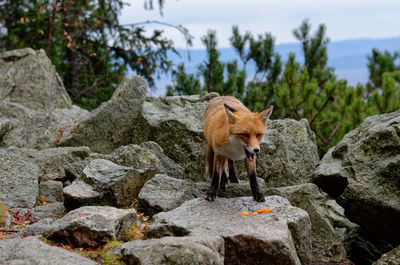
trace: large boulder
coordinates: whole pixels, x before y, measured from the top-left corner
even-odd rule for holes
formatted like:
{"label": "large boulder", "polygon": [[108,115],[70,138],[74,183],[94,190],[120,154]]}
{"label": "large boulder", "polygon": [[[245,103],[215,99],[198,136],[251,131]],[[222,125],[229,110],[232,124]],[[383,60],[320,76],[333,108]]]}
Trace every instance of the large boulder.
{"label": "large boulder", "polygon": [[38,181],[38,173],[39,169],[34,159],[27,150],[24,150],[16,148],[9,148],[5,149],[0,149],[0,201],[4,202],[5,205],[11,208],[14,207],[27,207],[31,208],[35,205],[39,190]]}
{"label": "large boulder", "polygon": [[269,189],[266,193],[268,195],[278,195],[288,199],[291,204],[304,210],[309,214],[311,222],[312,234],[312,243],[313,261],[315,262],[328,263],[339,263],[345,261],[346,257],[345,247],[336,233],[333,221],[330,216],[327,204],[328,200],[326,194],[320,192],[318,188],[315,184],[308,183],[299,185]]}
{"label": "large boulder", "polygon": [[165,237],[160,239],[144,240],[139,240],[128,242],[110,251],[111,254],[123,255],[123,260],[128,264],[155,265],[174,265],[172,264],[187,265],[203,264],[214,265],[224,265],[224,241],[221,237],[215,236],[194,236],[192,237]]}
{"label": "large boulder", "polygon": [[278,187],[296,185],[311,182],[312,178],[312,174],[319,161],[318,151],[316,143],[315,135],[308,124],[307,120],[303,119],[299,121],[291,119],[286,119],[282,120],[272,120],[268,122],[266,133],[260,145],[261,152],[257,157],[257,175],[265,179],[267,187]]}
{"label": "large boulder", "polygon": [[[144,102],[139,115],[133,124],[132,142],[138,144],[145,141],[155,141],[161,146],[166,155],[185,168],[186,175],[191,179],[197,181],[205,180],[204,175],[206,142],[203,135],[203,118],[205,109],[210,99],[219,95],[215,93],[188,96],[177,96],[152,99]],[[292,185],[310,182],[312,173],[319,160],[315,137],[306,120],[297,121],[288,119],[284,120],[272,120],[268,122],[266,135],[261,144],[261,152],[257,159],[257,168],[259,175],[267,181],[267,185],[275,187],[280,186]],[[243,163],[238,164],[239,174],[243,169]]]}
{"label": "large boulder", "polygon": [[145,94],[147,85],[143,78],[136,76],[127,76],[120,84],[109,101],[103,103],[93,111],[83,120],[76,125],[71,134],[66,136],[61,142],[63,146],[80,146],[85,145],[90,147],[93,151],[103,153],[109,153],[119,146],[131,143],[132,133],[132,129],[135,125],[135,119],[145,99]]}
{"label": "large boulder", "polygon": [[129,237],[130,231],[140,230],[141,224],[134,209],[119,209],[107,206],[85,206],[67,213],[65,216],[55,221],[44,234],[48,239],[67,244],[72,244],[77,247],[97,247],[102,245],[111,240],[122,240]]}
{"label": "large boulder", "polygon": [[[202,198],[195,199],[188,201],[171,211],[158,213],[154,217],[154,223],[150,226],[149,235],[154,237],[173,236],[220,236],[224,238],[225,244],[225,264],[309,264],[311,260],[311,226],[308,214],[304,211],[291,205],[286,199],[278,196],[270,196],[262,203],[254,201],[252,197],[243,197],[231,199],[219,198],[212,203]],[[263,208],[272,208],[272,213],[261,213],[255,216],[245,216],[240,213],[243,211],[254,212]]]}
{"label": "large boulder", "polygon": [[9,264],[40,265],[50,264],[59,265],[70,264],[93,265],[97,263],[80,255],[58,247],[48,245],[38,238],[33,236],[29,237],[0,240],[0,264]]}
{"label": "large boulder", "polygon": [[205,145],[205,142],[202,130],[203,128],[203,118],[204,112],[209,100],[219,95],[215,93],[206,94],[187,96],[178,96],[150,99],[144,102],[139,115],[135,120],[132,135],[132,142],[138,144],[147,141],[153,141],[158,143],[162,148],[167,156],[185,168],[185,172],[188,177],[194,180],[203,180]]}
{"label": "large boulder", "polygon": [[352,221],[358,224],[369,234],[376,238],[382,238],[395,245],[400,244],[400,226],[400,187],[399,183],[400,169],[400,111],[392,113],[368,117],[359,127],[345,135],[343,139],[334,147],[329,150],[314,173],[314,182],[330,195],[335,198],[344,209],[347,217]]}
{"label": "large boulder", "polygon": [[37,110],[46,110],[46,112],[50,112],[57,108],[69,108],[73,105],[68,95],[60,78],[51,62],[43,50],[37,52],[30,48],[8,51],[0,54],[0,99],[21,104],[29,108]]}
{"label": "large boulder", "polygon": [[88,111],[82,109],[76,106],[62,109],[58,108],[52,110],[48,112],[47,110],[36,110],[28,108],[18,103],[9,102],[0,100],[0,120],[5,119],[3,127],[4,127],[1,140],[0,145],[6,147],[11,146],[40,149],[44,149],[52,147],[57,147],[64,135],[71,131],[75,123],[81,120],[88,115]]}

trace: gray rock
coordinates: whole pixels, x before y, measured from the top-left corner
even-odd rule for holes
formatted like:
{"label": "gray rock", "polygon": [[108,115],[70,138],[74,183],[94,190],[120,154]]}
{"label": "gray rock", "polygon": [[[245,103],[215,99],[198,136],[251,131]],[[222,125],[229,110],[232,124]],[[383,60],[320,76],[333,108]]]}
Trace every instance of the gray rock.
{"label": "gray rock", "polygon": [[400,246],[399,246],[388,253],[384,254],[380,259],[373,263],[373,265],[396,265],[400,264]]}
{"label": "gray rock", "polygon": [[58,146],[58,140],[61,135],[60,129],[64,130],[63,135],[68,134],[72,129],[75,123],[88,115],[88,111],[82,109],[76,106],[72,106],[71,108],[59,109],[55,109],[50,112],[46,112],[45,110],[33,110],[16,103],[0,101],[0,116],[14,120],[13,121],[13,125],[11,130],[4,134],[1,140],[0,145],[5,147],[10,146],[39,149],[44,149]]}
{"label": "gray rock", "polygon": [[312,244],[313,262],[334,263],[344,262],[346,258],[346,253],[344,245],[338,237],[328,210],[327,203],[328,199],[326,195],[320,192],[318,188],[315,184],[308,183],[300,185],[269,189],[266,193],[266,195],[278,195],[288,199],[293,206],[298,207],[306,211],[310,216],[312,232]]}
{"label": "gray rock", "polygon": [[108,160],[100,159],[94,159],[86,166],[81,177],[77,179],[70,185],[64,188],[65,205],[69,209],[73,209],[80,206],[94,203],[98,204],[105,203],[108,205],[126,206],[131,204],[134,198],[136,198],[145,182],[159,172],[157,170],[145,168],[137,169],[130,167],[126,167],[118,165]]}
{"label": "gray rock", "polygon": [[[135,121],[132,142],[138,144],[145,141],[155,141],[162,147],[166,155],[185,168],[186,176],[195,181],[204,181],[204,162],[206,143],[202,132],[204,111],[210,99],[219,95],[214,93],[189,96],[177,96],[154,99],[144,102],[140,115]],[[315,137],[306,120],[297,121],[286,119],[269,121],[266,135],[261,144],[261,152],[257,159],[257,165],[258,175],[266,180],[268,186],[274,187],[292,185],[310,182],[312,174],[319,160]],[[242,163],[238,161],[237,165],[239,173],[244,171]],[[180,141],[176,140],[178,135]]]}
{"label": "gray rock", "polygon": [[168,211],[173,209],[177,207],[186,201],[197,197],[200,195],[192,181],[188,180],[176,179],[164,174],[157,174],[145,183],[140,192],[139,195],[141,206],[145,208],[147,212],[151,215],[162,211]]}
{"label": "gray rock", "polygon": [[352,221],[358,224],[369,234],[377,238],[385,239],[390,243],[396,245],[400,244],[400,226],[400,187],[399,183],[400,167],[400,111],[392,113],[368,117],[359,127],[345,135],[343,139],[334,147],[329,150],[314,173],[314,182],[330,195],[334,197],[345,210],[346,216]]}
{"label": "gray rock", "polygon": [[27,225],[24,227],[17,233],[9,237],[12,238],[19,237],[34,236],[38,236],[43,234],[50,226],[55,221],[51,218],[45,218],[35,223],[28,225]]}
{"label": "gray rock", "polygon": [[52,264],[57,265],[72,264],[91,265],[98,264],[80,255],[61,248],[48,245],[36,237],[30,236],[32,237],[16,238],[0,240],[0,264],[6,264],[15,265],[19,264],[30,265],[43,265]]}
{"label": "gray rock", "polygon": [[89,114],[87,118],[77,124],[72,133],[62,140],[62,145],[67,146],[81,146],[85,145],[90,147],[92,151],[103,153],[108,153],[120,146],[131,143],[132,133],[132,128],[135,124],[134,119],[137,115],[144,101],[147,84],[140,76],[128,76],[123,80],[114,93],[110,100],[102,104],[96,109]]}
{"label": "gray rock", "polygon": [[63,194],[63,183],[59,181],[49,180],[39,184],[39,196],[41,196],[45,201],[50,202],[62,202],[64,201]]}
{"label": "gray rock", "polygon": [[85,206],[68,213],[63,217],[54,222],[48,230],[44,234],[48,239],[68,244],[72,244],[77,247],[97,247],[111,240],[121,240],[127,238],[132,226],[141,229],[141,224],[138,219],[136,211],[133,209],[128,209],[124,210],[106,206]]}
{"label": "gray rock", "polygon": [[204,166],[205,142],[202,130],[203,128],[203,119],[204,111],[210,99],[219,95],[214,92],[209,94],[187,96],[177,96],[153,99],[144,102],[139,116],[135,120],[132,135],[132,143],[139,144],[148,141],[153,141],[158,143],[162,148],[167,156],[182,166],[185,170],[185,174],[192,180],[204,180],[203,174],[204,170]]}
{"label": "gray rock", "polygon": [[69,108],[73,105],[68,95],[60,78],[51,62],[43,50],[36,52],[30,48],[23,49],[8,51],[0,54],[0,97],[4,100],[21,104],[32,109],[41,109],[50,112],[57,108]]}
{"label": "gray rock", "polygon": [[[311,260],[311,224],[307,213],[299,208],[292,207],[286,199],[278,196],[270,196],[262,203],[254,201],[252,197],[243,197],[231,199],[219,198],[212,203],[201,198],[188,201],[172,211],[159,213],[154,216],[154,221],[149,230],[149,236],[159,237],[166,236],[183,236],[187,235],[194,236],[222,236],[225,241],[225,264],[309,264]],[[273,208],[272,212],[259,214],[255,216],[242,216],[241,211],[253,212],[262,208]]]}
{"label": "gray rock", "polygon": [[169,264],[192,265],[199,264],[220,265],[224,265],[224,241],[222,237],[214,236],[195,236],[191,237],[165,237],[160,239],[144,240],[139,240],[128,242],[110,251],[111,253],[124,256],[123,260],[128,264],[155,265]]}
{"label": "gray rock", "polygon": [[36,162],[39,166],[39,181],[54,180],[58,180],[63,181],[67,180],[69,176],[66,176],[64,166],[65,165],[76,162],[79,162],[89,156],[91,152],[90,148],[84,146],[82,147],[65,147],[51,148],[34,152]]}
{"label": "gray rock", "polygon": [[177,178],[184,178],[184,169],[163,153],[163,149],[155,142],[146,142],[139,145],[132,144],[120,147],[116,149],[108,155],[103,155],[103,158],[111,161],[115,163],[123,166],[127,166],[137,168],[147,168],[159,171],[160,173],[164,173],[172,177]]}
{"label": "gray rock", "polygon": [[64,206],[62,202],[57,202],[55,203],[50,203],[45,205],[37,206],[33,208],[13,208],[14,211],[18,211],[19,212],[19,216],[26,216],[27,212],[29,211],[31,215],[31,217],[35,220],[40,220],[48,218],[57,218],[64,214],[65,210]]}
{"label": "gray rock", "polygon": [[26,150],[22,150],[17,148],[9,148],[7,149],[0,149],[0,201],[3,201],[5,205],[11,208],[14,207],[32,207],[35,205],[38,194],[38,167],[33,159]]}
{"label": "gray rock", "polygon": [[63,191],[65,206],[68,210],[79,208],[80,206],[87,205],[95,204],[95,202],[102,202],[104,194],[95,190],[91,185],[86,183],[84,180],[79,178],[72,182],[72,184],[65,187]]}
{"label": "gray rock", "polygon": [[308,123],[305,119],[298,121],[290,119],[282,120],[270,120],[268,123],[266,133],[260,145],[261,152],[257,157],[257,172],[258,176],[265,179],[267,187],[276,187],[296,185],[311,182],[312,178],[312,174],[319,161],[318,153],[315,136]]}

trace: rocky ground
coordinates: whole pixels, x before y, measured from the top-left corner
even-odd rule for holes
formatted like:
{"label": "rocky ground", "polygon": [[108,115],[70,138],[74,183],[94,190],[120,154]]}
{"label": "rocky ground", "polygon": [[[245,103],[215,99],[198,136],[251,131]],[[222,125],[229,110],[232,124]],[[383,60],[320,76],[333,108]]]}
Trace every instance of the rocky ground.
{"label": "rocky ground", "polygon": [[[260,203],[254,201],[241,164],[236,165],[242,182],[230,184],[226,191],[220,191],[215,203],[202,199],[210,184],[204,173],[205,140],[202,134],[202,116],[209,100],[218,95],[214,93],[198,95],[147,99],[145,95],[146,83],[138,76],[125,77],[112,98],[90,113],[72,104],[57,73],[44,52],[22,49],[0,54],[0,264],[283,264],[399,264],[400,224],[400,111],[368,118],[356,129],[350,132],[320,160],[318,155],[315,137],[306,120],[270,120],[257,161],[260,188],[266,194],[266,202]],[[256,211],[265,208],[269,211],[260,213]],[[250,212],[247,217],[241,212]]]}

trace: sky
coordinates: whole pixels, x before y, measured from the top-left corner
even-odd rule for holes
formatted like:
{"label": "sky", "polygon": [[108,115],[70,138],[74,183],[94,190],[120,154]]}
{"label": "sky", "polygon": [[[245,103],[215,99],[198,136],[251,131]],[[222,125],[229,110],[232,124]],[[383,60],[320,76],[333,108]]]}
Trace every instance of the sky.
{"label": "sky", "polygon": [[[304,19],[308,19],[315,30],[319,24],[324,23],[327,28],[327,35],[331,41],[337,41],[362,38],[384,38],[400,36],[400,0],[394,0],[165,0],[162,17],[157,6],[155,10],[147,11],[143,10],[144,0],[125,0],[131,5],[124,8],[120,16],[121,24],[127,24],[150,20],[156,20],[175,25],[181,25],[187,28],[194,37],[192,49],[204,49],[200,38],[205,35],[209,29],[216,30],[219,48],[230,47],[229,38],[232,32],[232,25],[238,25],[241,33],[248,31],[255,35],[267,32],[272,34],[275,38],[275,44],[289,43],[296,42],[291,30],[298,27]],[[187,48],[182,34],[174,28],[157,25],[146,25],[149,30],[154,28],[163,29],[166,37],[172,39],[177,48]]]}

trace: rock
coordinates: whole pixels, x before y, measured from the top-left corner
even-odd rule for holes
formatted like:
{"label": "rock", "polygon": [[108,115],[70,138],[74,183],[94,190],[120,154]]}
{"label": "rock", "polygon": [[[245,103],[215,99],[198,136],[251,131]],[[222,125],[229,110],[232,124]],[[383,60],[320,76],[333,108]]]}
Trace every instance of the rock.
{"label": "rock", "polygon": [[123,255],[123,260],[128,264],[154,265],[175,264],[186,265],[201,264],[215,264],[224,265],[224,241],[221,237],[215,236],[194,236],[192,237],[165,237],[160,239],[144,240],[139,240],[128,242],[110,251],[112,254]]}
{"label": "rock", "polygon": [[400,184],[398,176],[400,175],[400,111],[392,113],[368,117],[359,127],[345,135],[343,139],[334,147],[329,150],[314,173],[314,182],[335,199],[345,210],[346,215],[351,221],[360,225],[367,233],[376,238],[381,238],[394,245],[400,244],[400,229],[398,225],[400,221]]}
{"label": "rock", "polygon": [[62,202],[64,201],[63,194],[63,186],[62,182],[58,181],[51,180],[47,181],[46,181],[39,184],[39,196],[41,196],[45,201],[50,202]]}
{"label": "rock", "polygon": [[122,206],[131,204],[134,198],[136,198],[145,182],[155,175],[157,171],[153,169],[137,169],[130,167],[126,167],[118,165],[110,161],[102,159],[95,159],[88,164],[83,171],[82,178],[75,180],[72,185],[64,188],[64,192],[66,204],[69,209],[77,205],[70,205],[82,201],[90,202],[91,201],[102,200],[113,205],[117,205]]}
{"label": "rock", "polygon": [[91,247],[95,248],[106,243],[107,241],[124,239],[128,236],[127,234],[134,226],[137,230],[141,228],[141,224],[138,219],[136,211],[133,209],[128,209],[124,210],[106,206],[85,206],[68,213],[63,217],[54,222],[48,230],[44,234],[46,238],[66,244],[72,244],[77,247]]}
{"label": "rock", "polygon": [[54,203],[50,203],[45,205],[37,206],[33,208],[13,208],[13,211],[17,211],[19,212],[19,216],[26,216],[27,212],[29,211],[31,215],[31,219],[32,218],[36,220],[40,220],[48,218],[57,218],[61,216],[61,215],[65,213],[65,209],[63,203],[61,202],[58,202]]}
{"label": "rock", "polygon": [[168,211],[173,209],[179,206],[184,202],[191,199],[198,197],[200,195],[192,181],[188,180],[176,179],[164,174],[157,174],[145,183],[140,192],[139,195],[141,206],[145,208],[147,212],[152,215],[159,212],[164,211]]}
{"label": "rock", "polygon": [[313,261],[315,262],[328,263],[337,263],[344,262],[346,258],[346,252],[343,244],[337,235],[326,204],[328,200],[326,195],[320,192],[318,188],[315,184],[308,183],[299,185],[277,188],[272,188],[267,191],[265,195],[278,195],[288,199],[291,204],[304,210],[309,214],[311,222],[312,233],[312,243]]}
{"label": "rock", "polygon": [[123,80],[114,93],[110,100],[102,104],[88,115],[87,118],[78,123],[73,132],[61,141],[62,146],[89,146],[93,151],[103,153],[108,153],[120,146],[129,144],[132,137],[132,129],[135,125],[134,119],[137,115],[144,101],[147,84],[140,76],[128,76]]}
{"label": "rock", "polygon": [[379,260],[373,263],[373,265],[396,265],[400,264],[400,246],[399,246],[388,253],[384,254]]}
{"label": "rock", "polygon": [[71,163],[78,162],[84,159],[90,155],[91,151],[88,147],[83,146],[81,147],[65,147],[51,148],[34,152],[36,162],[39,166],[39,181],[56,180],[64,181],[70,178],[66,175],[64,166]]}
{"label": "rock", "polygon": [[86,205],[90,205],[103,200],[103,194],[94,190],[95,189],[91,185],[86,183],[83,179],[77,179],[70,185],[66,186],[63,190],[65,206],[68,210],[79,208],[81,206]]}
{"label": "rock", "polygon": [[51,218],[45,218],[35,223],[28,225],[27,225],[24,227],[17,233],[9,237],[12,238],[17,237],[36,236],[42,235],[50,226],[55,221]]}
{"label": "rock", "polygon": [[163,148],[165,154],[185,169],[185,173],[191,180],[204,180],[203,176],[204,168],[205,141],[202,130],[203,128],[203,119],[204,111],[210,99],[219,95],[215,93],[187,96],[178,96],[150,99],[143,103],[139,116],[135,119],[132,134],[132,143],[139,144],[146,141],[153,141],[158,143]]}
{"label": "rock", "polygon": [[257,157],[257,172],[258,176],[265,179],[267,187],[279,187],[296,185],[311,182],[312,178],[312,174],[319,161],[319,156],[314,133],[305,119],[298,121],[291,119],[286,119],[282,120],[270,120],[268,123],[266,133],[260,145],[261,152]]}
{"label": "rock", "polygon": [[[219,95],[214,93],[189,96],[177,96],[153,99],[144,102],[139,116],[135,121],[132,142],[138,144],[145,141],[155,141],[162,147],[166,155],[185,168],[185,174],[194,181],[204,181],[204,163],[206,143],[203,134],[203,119],[204,111],[210,99]],[[314,134],[311,130],[306,120],[297,121],[287,119],[269,121],[266,134],[261,144],[261,152],[257,159],[257,165],[258,175],[266,180],[268,186],[277,187],[311,182],[311,175],[319,161],[318,153]],[[236,163],[240,174],[243,170],[243,163]]]}
{"label": "rock", "polygon": [[38,194],[38,167],[32,157],[30,157],[26,150],[22,150],[17,148],[10,148],[4,149],[0,148],[0,200],[8,207],[32,207],[35,205]]}
{"label": "rock", "polygon": [[115,163],[123,166],[127,166],[135,168],[147,168],[159,171],[160,173],[164,173],[172,177],[177,178],[184,178],[184,169],[163,153],[163,149],[155,142],[146,142],[139,145],[132,144],[120,147],[116,149],[108,155],[104,155],[99,157],[109,160]]}
{"label": "rock", "polygon": [[21,104],[32,109],[37,109],[46,110],[46,112],[50,112],[57,108],[69,108],[73,105],[68,95],[60,78],[51,62],[43,50],[36,52],[30,48],[24,48],[26,49],[12,50],[0,54],[0,98],[4,100]]}
{"label": "rock", "polygon": [[88,111],[82,109],[76,106],[66,109],[55,109],[50,112],[47,112],[43,110],[33,110],[25,107],[17,103],[3,102],[0,101],[0,116],[12,119],[13,123],[12,130],[8,130],[8,132],[4,134],[1,140],[0,145],[4,147],[12,146],[39,149],[44,149],[58,146],[58,141],[61,136],[60,130],[63,129],[64,131],[62,135],[68,134],[76,122],[82,119],[88,115]]}
{"label": "rock", "polygon": [[[307,213],[299,208],[292,207],[286,199],[278,196],[270,196],[262,203],[254,201],[252,197],[243,197],[231,199],[219,198],[212,203],[201,198],[188,201],[171,211],[158,213],[153,217],[154,221],[149,230],[149,236],[157,237],[170,236],[220,236],[224,238],[225,244],[225,264],[309,264],[311,260],[311,224]],[[241,211],[253,212],[265,207],[272,208],[272,213],[263,213],[256,216],[242,216]]]}
{"label": "rock", "polygon": [[36,237],[30,236],[32,237],[16,238],[0,240],[0,264],[11,264],[15,265],[19,264],[30,265],[39,265],[52,264],[57,265],[72,264],[91,265],[98,264],[80,255],[61,248],[48,245]]}

